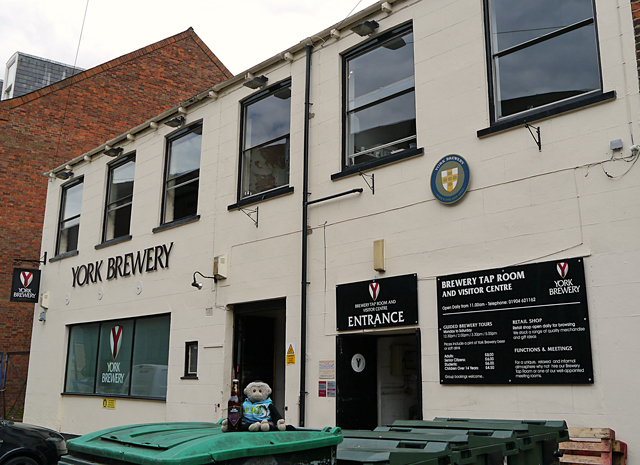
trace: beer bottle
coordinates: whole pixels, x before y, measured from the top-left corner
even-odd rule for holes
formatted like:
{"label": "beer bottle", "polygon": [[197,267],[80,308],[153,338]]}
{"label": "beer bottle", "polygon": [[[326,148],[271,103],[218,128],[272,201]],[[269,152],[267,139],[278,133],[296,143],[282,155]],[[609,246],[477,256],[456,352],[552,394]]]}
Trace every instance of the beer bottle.
{"label": "beer bottle", "polygon": [[239,381],[234,378],[232,386],[231,395],[228,402],[228,420],[227,431],[232,432],[236,431],[240,431],[241,426],[242,410],[242,403],[240,402],[239,391]]}

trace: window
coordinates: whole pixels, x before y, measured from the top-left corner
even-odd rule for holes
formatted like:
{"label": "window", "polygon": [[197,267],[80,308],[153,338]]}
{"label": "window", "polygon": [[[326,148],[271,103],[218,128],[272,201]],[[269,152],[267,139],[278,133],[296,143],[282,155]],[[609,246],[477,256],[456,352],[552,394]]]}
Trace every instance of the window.
{"label": "window", "polygon": [[131,214],[133,191],[135,164],[135,157],[132,155],[117,161],[109,166],[107,198],[106,202],[104,226],[103,241],[107,241],[129,235],[130,231]]}
{"label": "window", "polygon": [[83,181],[79,179],[63,187],[61,206],[58,228],[58,233],[56,249],[56,255],[58,255],[77,250],[80,218],[82,197]]}
{"label": "window", "polygon": [[492,62],[493,101],[494,107],[491,121],[602,89],[598,54],[593,0],[567,0],[560,2],[553,0],[533,0],[525,2],[515,2],[511,0],[484,0],[488,3],[489,45]]}
{"label": "window", "polygon": [[192,342],[186,342],[185,359],[185,363],[184,378],[197,378],[197,372],[198,350],[198,341]]}
{"label": "window", "polygon": [[416,120],[414,80],[413,35],[410,24],[382,35],[370,42],[344,55],[346,124],[345,145],[346,167],[352,166],[402,152],[407,149],[416,148]]}
{"label": "window", "polygon": [[239,192],[238,199],[242,199],[269,191],[289,184],[289,159],[290,103],[291,92],[290,81],[285,81],[257,94],[245,101],[242,106],[242,130]]}
{"label": "window", "polygon": [[70,328],[69,348],[67,358],[65,393],[108,395],[165,399],[167,387],[167,372],[169,345],[170,315],[159,316],[75,325]]}
{"label": "window", "polygon": [[197,211],[202,131],[202,124],[200,123],[186,128],[167,139],[167,153],[165,175],[164,203],[162,223],[168,223],[196,215]]}

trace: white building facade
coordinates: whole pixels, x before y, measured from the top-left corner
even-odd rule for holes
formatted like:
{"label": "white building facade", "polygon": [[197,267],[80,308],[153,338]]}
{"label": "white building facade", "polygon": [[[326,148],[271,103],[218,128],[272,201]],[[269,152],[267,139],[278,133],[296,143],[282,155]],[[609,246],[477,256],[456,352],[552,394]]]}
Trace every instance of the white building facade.
{"label": "white building facade", "polygon": [[569,426],[613,427],[635,457],[639,409],[633,399],[640,376],[633,365],[640,354],[638,307],[640,252],[634,235],[640,227],[638,152],[638,88],[631,7],[625,1],[576,0],[567,4],[541,0],[516,7],[506,1],[399,1],[379,3],[314,36],[51,172],[41,249],[54,258],[41,268],[40,300],[35,315],[24,421],[78,434],[121,424],[173,421],[217,421],[224,418],[232,378],[266,380],[274,387],[273,400],[289,424],[316,427],[370,428],[399,419],[453,417],[567,420]]}

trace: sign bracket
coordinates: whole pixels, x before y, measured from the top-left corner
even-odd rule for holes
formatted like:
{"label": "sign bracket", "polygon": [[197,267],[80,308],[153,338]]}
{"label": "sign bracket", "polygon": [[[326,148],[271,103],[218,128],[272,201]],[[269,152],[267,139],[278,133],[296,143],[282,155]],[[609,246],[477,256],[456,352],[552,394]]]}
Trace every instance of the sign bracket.
{"label": "sign bracket", "polygon": [[44,252],[44,257],[40,260],[23,259],[19,258],[13,258],[14,264],[19,265],[20,263],[24,263],[41,264],[46,265],[47,261],[47,251]]}

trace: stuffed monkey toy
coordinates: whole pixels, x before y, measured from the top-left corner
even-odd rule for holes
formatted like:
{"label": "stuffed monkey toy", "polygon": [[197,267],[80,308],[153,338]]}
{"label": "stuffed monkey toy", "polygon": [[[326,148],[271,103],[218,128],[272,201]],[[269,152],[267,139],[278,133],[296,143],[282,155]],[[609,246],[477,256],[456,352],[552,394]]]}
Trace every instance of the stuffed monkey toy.
{"label": "stuffed monkey toy", "polygon": [[[246,431],[256,432],[259,431],[283,431],[287,430],[282,417],[271,401],[270,397],[272,390],[268,384],[261,381],[255,381],[248,384],[244,390],[245,400],[242,406],[243,414],[241,422],[241,430]],[[226,431],[228,422],[225,418],[222,423],[222,431]]]}

